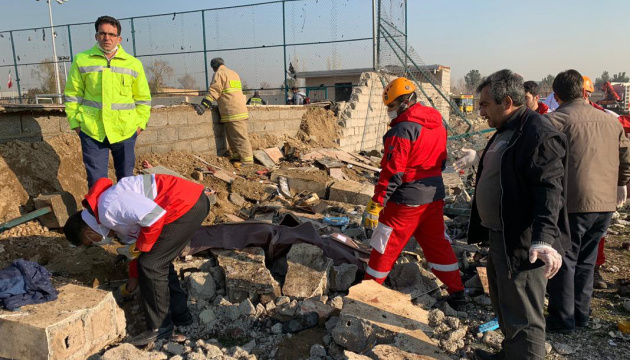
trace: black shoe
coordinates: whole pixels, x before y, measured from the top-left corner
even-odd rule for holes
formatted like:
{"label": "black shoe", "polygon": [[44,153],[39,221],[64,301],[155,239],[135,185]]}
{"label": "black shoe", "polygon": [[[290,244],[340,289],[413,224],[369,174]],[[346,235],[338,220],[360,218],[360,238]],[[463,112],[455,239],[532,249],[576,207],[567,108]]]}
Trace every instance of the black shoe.
{"label": "black shoe", "polygon": [[473,353],[473,359],[478,360],[498,360],[502,357],[500,357],[500,353],[492,353],[482,349],[475,349]]}
{"label": "black shoe", "polygon": [[171,337],[174,328],[173,324],[169,325],[169,326],[161,328],[151,330],[147,330],[138,335],[134,337],[128,342],[132,345],[142,347],[161,339],[167,339]]}
{"label": "black shoe", "polygon": [[546,327],[545,331],[547,332],[545,333],[556,334],[560,334],[569,335],[574,333],[575,331],[575,329],[562,328],[556,328]]}
{"label": "black shoe", "polygon": [[467,299],[466,298],[465,293],[462,289],[462,291],[458,291],[450,294],[447,298],[447,302],[450,307],[457,311],[463,311],[467,303]]}
{"label": "black shoe", "polygon": [[193,322],[193,317],[190,312],[191,311],[185,310],[187,311],[178,316],[172,316],[172,321],[174,325],[179,327],[190,326]]}
{"label": "black shoe", "polygon": [[601,275],[599,266],[596,266],[595,268],[593,281],[593,285],[594,289],[607,289],[608,287],[606,282]]}

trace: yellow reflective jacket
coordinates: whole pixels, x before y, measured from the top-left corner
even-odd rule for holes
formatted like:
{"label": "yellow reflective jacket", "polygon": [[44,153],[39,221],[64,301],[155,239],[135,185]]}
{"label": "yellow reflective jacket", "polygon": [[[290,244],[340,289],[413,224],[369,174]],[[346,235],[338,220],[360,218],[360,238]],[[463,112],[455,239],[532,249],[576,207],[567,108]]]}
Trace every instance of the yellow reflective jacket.
{"label": "yellow reflective jacket", "polygon": [[242,85],[239,75],[235,72],[222,65],[221,65],[214,74],[212,82],[209,89],[209,93],[205,98],[211,101],[217,101],[221,117],[220,122],[240,121],[248,119],[248,113],[245,96],[242,91]]}
{"label": "yellow reflective jacket", "polygon": [[136,132],[137,128],[145,129],[150,116],[151,106],[151,94],[142,64],[139,60],[127,54],[119,44],[117,52],[109,62],[101,50],[96,46],[87,51],[78,54],[74,59],[68,77],[65,89],[65,109],[71,129],[80,127],[82,132],[101,143],[106,137],[110,143],[116,143],[129,138]]}

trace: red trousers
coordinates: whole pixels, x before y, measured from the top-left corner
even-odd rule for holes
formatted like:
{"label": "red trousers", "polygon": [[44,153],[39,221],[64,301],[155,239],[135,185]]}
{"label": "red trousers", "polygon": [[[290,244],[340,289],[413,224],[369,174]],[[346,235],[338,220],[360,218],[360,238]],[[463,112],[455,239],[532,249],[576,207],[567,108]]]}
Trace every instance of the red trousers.
{"label": "red trousers", "polygon": [[432,271],[447,287],[449,293],[464,290],[459,271],[458,263],[450,243],[445,238],[443,214],[444,201],[440,200],[420,206],[409,206],[388,202],[379,217],[379,224],[374,230],[371,241],[372,250],[366,273],[365,279],[372,279],[379,283],[383,283],[403,249],[412,235],[417,240],[425,255],[427,261]]}
{"label": "red trousers", "polygon": [[604,264],[606,260],[604,249],[605,242],[606,236],[602,237],[599,243],[598,250],[597,258],[596,262],[596,266],[600,266]]}

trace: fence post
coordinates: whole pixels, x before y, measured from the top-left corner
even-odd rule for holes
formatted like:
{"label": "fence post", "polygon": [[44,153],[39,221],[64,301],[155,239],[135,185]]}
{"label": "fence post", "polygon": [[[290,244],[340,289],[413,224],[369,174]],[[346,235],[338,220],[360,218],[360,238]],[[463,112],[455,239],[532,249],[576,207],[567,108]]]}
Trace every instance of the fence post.
{"label": "fence post", "polygon": [[20,83],[20,79],[18,71],[17,61],[14,43],[13,32],[14,31],[10,31],[10,37],[12,48],[14,63],[16,82],[18,90],[19,103],[21,104],[22,102],[21,90]]}
{"label": "fence post", "polygon": [[381,19],[381,0],[378,0],[377,18],[377,65],[381,64],[380,63],[381,46],[380,45],[380,37],[381,23],[380,25]]}
{"label": "fence post", "polygon": [[377,0],[372,0],[372,19],[373,41],[373,70],[377,72],[377,65],[378,61],[377,56],[378,56],[377,51],[377,32],[376,15],[377,17],[376,10],[376,6]]}
{"label": "fence post", "polygon": [[282,1],[283,19],[283,45],[284,67],[284,101],[286,104],[286,100],[288,96],[288,89],[287,74],[288,70],[287,67],[286,46],[286,29],[285,8],[285,2],[284,0]]}
{"label": "fence post", "polygon": [[73,60],[73,52],[72,48],[71,31],[71,26],[69,25],[67,25],[68,37],[69,45],[70,57],[71,63]]}
{"label": "fence post", "polygon": [[206,31],[205,20],[205,11],[203,10],[201,11],[202,15],[203,39],[204,61],[205,76],[206,92],[209,88],[209,82],[208,78],[209,78],[208,70],[207,53]]}
{"label": "fence post", "polygon": [[132,40],[133,54],[135,58],[137,55],[136,50],[135,31],[134,23],[134,19],[132,16],[131,21],[131,28]]}
{"label": "fence post", "polygon": [[405,14],[404,18],[405,24],[405,65],[404,63],[405,68],[405,72],[407,72],[407,67],[408,67],[407,63],[408,53],[408,40],[407,42],[408,37],[408,33],[407,18],[408,20],[407,13],[407,0],[404,0],[404,8]]}

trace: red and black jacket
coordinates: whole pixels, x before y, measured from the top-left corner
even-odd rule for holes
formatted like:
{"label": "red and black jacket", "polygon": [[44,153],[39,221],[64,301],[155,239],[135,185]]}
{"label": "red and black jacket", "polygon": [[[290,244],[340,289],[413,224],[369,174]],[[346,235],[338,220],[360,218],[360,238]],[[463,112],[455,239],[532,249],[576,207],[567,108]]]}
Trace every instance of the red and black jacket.
{"label": "red and black jacket", "polygon": [[538,106],[536,110],[537,113],[543,115],[548,113],[549,109],[549,108],[546,104],[542,102],[538,102]]}
{"label": "red and black jacket", "polygon": [[447,134],[442,122],[441,114],[435,109],[416,103],[406,110],[390,123],[391,129],[384,135],[384,155],[381,161],[381,172],[372,200],[381,204],[390,201],[401,204],[410,205],[421,205],[443,199],[445,194],[442,172],[445,166],[447,155],[446,146]]}

